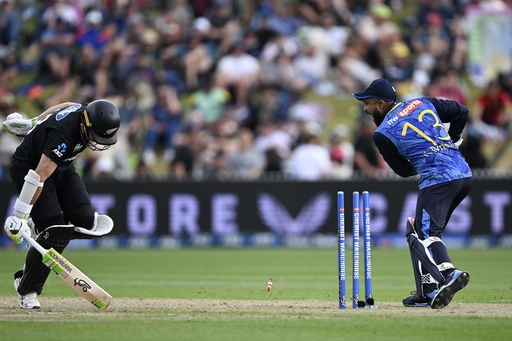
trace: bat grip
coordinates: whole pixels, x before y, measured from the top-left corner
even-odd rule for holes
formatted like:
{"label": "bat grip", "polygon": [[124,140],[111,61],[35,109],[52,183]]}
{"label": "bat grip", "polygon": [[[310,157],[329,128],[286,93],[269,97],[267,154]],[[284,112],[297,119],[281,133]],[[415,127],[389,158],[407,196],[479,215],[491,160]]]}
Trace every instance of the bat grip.
{"label": "bat grip", "polygon": [[22,235],[25,240],[32,246],[43,256],[48,252],[48,250],[42,247],[37,241],[33,239],[29,233],[25,232],[24,231]]}

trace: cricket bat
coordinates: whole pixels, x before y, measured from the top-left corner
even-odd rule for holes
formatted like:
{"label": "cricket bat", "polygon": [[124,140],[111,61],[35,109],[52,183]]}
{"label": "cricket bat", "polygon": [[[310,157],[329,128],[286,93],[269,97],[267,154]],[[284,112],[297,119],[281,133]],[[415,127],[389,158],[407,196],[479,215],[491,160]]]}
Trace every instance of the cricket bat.
{"label": "cricket bat", "polygon": [[43,256],[42,262],[54,272],[63,280],[77,292],[100,310],[106,309],[110,303],[112,298],[109,294],[74,266],[59,253],[52,248],[48,249],[44,248],[27,233],[23,233],[23,238]]}

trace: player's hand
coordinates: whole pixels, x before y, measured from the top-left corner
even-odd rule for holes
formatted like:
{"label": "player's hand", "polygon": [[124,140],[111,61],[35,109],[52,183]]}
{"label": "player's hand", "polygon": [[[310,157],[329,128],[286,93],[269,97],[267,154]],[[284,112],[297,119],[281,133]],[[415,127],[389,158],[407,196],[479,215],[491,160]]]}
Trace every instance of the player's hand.
{"label": "player's hand", "polygon": [[8,115],[6,119],[3,123],[3,129],[10,133],[14,135],[23,137],[33,128],[36,123],[36,119],[24,119],[22,115],[16,112]]}
{"label": "player's hand", "polygon": [[9,216],[6,220],[4,225],[4,229],[8,235],[16,244],[20,244],[23,240],[23,234],[26,233],[29,235],[31,234],[30,229],[25,219],[21,219],[15,216]]}

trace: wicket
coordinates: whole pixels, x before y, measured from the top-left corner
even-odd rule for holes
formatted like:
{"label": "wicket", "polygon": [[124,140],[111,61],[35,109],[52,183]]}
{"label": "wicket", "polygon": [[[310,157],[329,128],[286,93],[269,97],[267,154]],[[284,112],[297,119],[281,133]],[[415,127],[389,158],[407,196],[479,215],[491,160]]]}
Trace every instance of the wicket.
{"label": "wicket", "polygon": [[[358,191],[353,192],[353,285],[352,304],[353,308],[366,307],[374,308],[374,302],[371,285],[371,255],[370,222],[369,192],[365,190],[362,194],[364,214],[363,212],[364,236],[364,267],[365,295],[365,301],[359,301],[359,259],[360,242],[359,238],[360,228],[360,196]],[[338,233],[338,264],[339,286],[339,309],[346,309],[345,262],[345,222],[344,199],[344,192],[338,191],[337,195]]]}

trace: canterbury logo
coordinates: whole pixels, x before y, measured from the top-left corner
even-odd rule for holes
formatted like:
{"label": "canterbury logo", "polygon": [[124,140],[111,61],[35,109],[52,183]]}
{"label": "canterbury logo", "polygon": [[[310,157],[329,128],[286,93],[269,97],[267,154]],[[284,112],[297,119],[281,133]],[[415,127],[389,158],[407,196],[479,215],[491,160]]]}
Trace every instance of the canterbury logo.
{"label": "canterbury logo", "polygon": [[273,196],[267,193],[263,193],[258,196],[257,202],[258,208],[262,222],[274,232],[283,235],[310,235],[317,231],[325,223],[328,218],[331,206],[331,199],[327,192],[322,192],[309,200],[299,213],[295,219],[291,215],[285,206]]}

